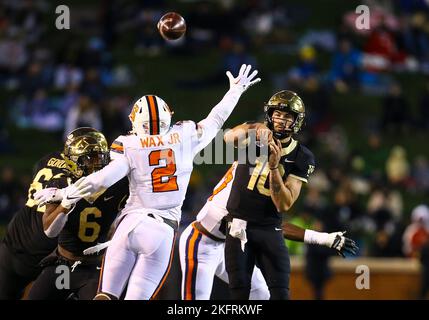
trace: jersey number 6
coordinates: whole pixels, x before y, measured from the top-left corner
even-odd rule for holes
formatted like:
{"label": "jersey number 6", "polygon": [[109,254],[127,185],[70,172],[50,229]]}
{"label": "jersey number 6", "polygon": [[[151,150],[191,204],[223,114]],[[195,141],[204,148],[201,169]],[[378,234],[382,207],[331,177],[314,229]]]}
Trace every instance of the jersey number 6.
{"label": "jersey number 6", "polygon": [[170,149],[166,149],[164,150],[158,150],[152,151],[149,155],[149,165],[152,166],[160,165],[161,160],[165,160],[165,165],[154,169],[151,174],[152,178],[152,184],[153,192],[163,192],[174,191],[179,190],[177,182],[177,176],[174,176],[176,169],[174,150]]}

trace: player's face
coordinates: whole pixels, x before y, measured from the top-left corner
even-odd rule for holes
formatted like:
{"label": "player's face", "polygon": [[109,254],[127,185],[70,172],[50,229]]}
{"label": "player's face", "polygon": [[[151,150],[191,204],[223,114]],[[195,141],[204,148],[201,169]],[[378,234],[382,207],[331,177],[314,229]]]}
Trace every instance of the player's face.
{"label": "player's face", "polygon": [[293,115],[287,112],[283,111],[275,110],[272,115],[273,125],[274,131],[276,132],[291,131],[290,127],[293,123],[294,119]]}
{"label": "player's face", "polygon": [[106,154],[95,152],[90,153],[90,154],[83,156],[80,157],[79,161],[81,164],[85,169],[85,174],[87,175],[99,170],[103,168],[108,162],[108,155]]}
{"label": "player's face", "polygon": [[[142,123],[143,128],[148,135],[150,132],[150,125],[149,121],[146,121]],[[161,121],[159,125],[160,125],[160,129],[163,130],[168,129],[168,124],[166,122],[162,121]]]}

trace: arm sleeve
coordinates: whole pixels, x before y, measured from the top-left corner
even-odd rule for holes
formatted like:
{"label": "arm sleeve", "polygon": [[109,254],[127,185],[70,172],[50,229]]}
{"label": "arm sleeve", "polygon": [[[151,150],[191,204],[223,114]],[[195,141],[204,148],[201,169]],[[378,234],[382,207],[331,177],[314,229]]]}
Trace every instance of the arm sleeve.
{"label": "arm sleeve", "polygon": [[58,236],[59,234],[63,229],[68,219],[68,215],[62,212],[58,214],[58,215],[48,228],[49,229],[44,230],[45,235],[50,238],[54,238]]}
{"label": "arm sleeve", "polygon": [[228,91],[220,102],[214,107],[206,118],[198,122],[198,126],[202,129],[202,134],[199,138],[199,143],[198,143],[194,152],[196,153],[200,151],[208,145],[214,138],[234,109],[239,100],[241,93],[238,89],[233,89]]}
{"label": "arm sleeve", "polygon": [[107,166],[100,170],[86,177],[83,182],[83,185],[87,185],[91,187],[88,191],[92,194],[96,193],[104,189],[108,188],[124,177],[129,173],[130,169],[129,163],[126,157],[123,154],[122,156],[117,154],[113,159]]}

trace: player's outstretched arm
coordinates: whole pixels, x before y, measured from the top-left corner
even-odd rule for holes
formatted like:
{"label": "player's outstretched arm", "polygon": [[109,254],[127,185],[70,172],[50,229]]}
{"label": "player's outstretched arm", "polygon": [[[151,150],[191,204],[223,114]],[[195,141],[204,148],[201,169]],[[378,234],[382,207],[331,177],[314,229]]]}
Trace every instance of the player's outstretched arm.
{"label": "player's outstretched arm", "polygon": [[272,132],[265,124],[258,122],[252,123],[244,123],[239,125],[228,131],[224,135],[224,139],[225,143],[233,145],[239,148],[244,148],[248,145],[249,134],[253,129],[257,141],[262,141],[267,143],[272,140]]}
{"label": "player's outstretched arm", "polygon": [[228,70],[226,74],[229,80],[230,88],[221,101],[214,107],[206,118],[198,122],[198,136],[201,141],[200,145],[202,149],[215,137],[219,129],[221,129],[223,125],[230,115],[238,102],[242,94],[251,86],[261,81],[260,77],[255,79],[258,72],[256,69],[251,73],[252,66],[243,64],[236,78]]}
{"label": "player's outstretched arm", "polygon": [[341,232],[337,232],[329,233],[319,232],[312,230],[308,229],[304,229],[293,224],[287,222],[282,225],[283,233],[284,237],[289,240],[301,242],[304,242],[308,244],[313,244],[322,245],[335,250],[340,255],[345,259],[345,253],[356,255],[359,249],[356,244],[354,240],[351,239],[344,236],[345,231]]}
{"label": "player's outstretched arm", "polygon": [[82,183],[82,188],[88,188],[89,193],[91,195],[108,188],[127,175],[130,171],[130,167],[128,161],[125,157],[117,157],[106,166],[102,169],[85,177]]}
{"label": "player's outstretched arm", "polygon": [[304,242],[305,233],[306,229],[302,228],[291,223],[285,222],[282,226],[283,234],[284,238],[288,239],[289,240],[300,242]]}
{"label": "player's outstretched arm", "polygon": [[47,204],[46,209],[42,217],[44,233],[50,238],[56,238],[61,231],[66,223],[68,219],[68,215],[69,209],[67,209],[58,204]]}

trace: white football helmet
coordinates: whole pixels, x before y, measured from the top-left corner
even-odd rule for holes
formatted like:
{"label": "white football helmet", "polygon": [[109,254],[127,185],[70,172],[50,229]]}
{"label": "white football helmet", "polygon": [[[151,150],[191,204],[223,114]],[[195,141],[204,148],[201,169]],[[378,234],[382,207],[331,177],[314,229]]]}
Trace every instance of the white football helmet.
{"label": "white football helmet", "polygon": [[130,114],[129,118],[132,124],[132,132],[140,136],[145,135],[163,135],[167,133],[170,128],[171,120],[173,113],[164,100],[154,95],[145,95],[136,101]]}

